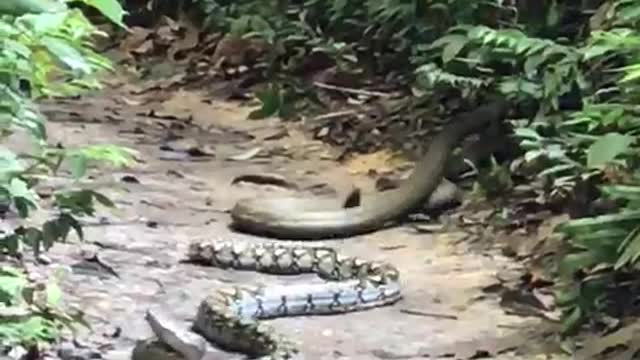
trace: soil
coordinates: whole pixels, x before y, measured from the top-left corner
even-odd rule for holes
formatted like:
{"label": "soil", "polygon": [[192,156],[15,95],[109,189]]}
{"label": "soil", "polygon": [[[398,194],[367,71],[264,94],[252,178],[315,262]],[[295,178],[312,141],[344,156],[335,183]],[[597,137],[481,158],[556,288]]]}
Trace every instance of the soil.
{"label": "soil", "polygon": [[[95,143],[124,145],[137,151],[136,162],[126,169],[92,169],[91,187],[110,196],[117,203],[117,211],[102,210],[96,219],[85,219],[85,242],[72,241],[54,246],[47,254],[49,264],[29,263],[33,272],[45,275],[61,267],[67,270],[62,281],[66,303],[83,308],[93,329],[81,331],[76,337],[75,348],[87,347],[104,359],[129,359],[135,341],[152,335],[143,315],[146,309],[160,307],[187,321],[193,318],[197,306],[207,292],[230,283],[285,283],[310,280],[309,276],[282,277],[180,264],[189,241],[196,238],[268,240],[231,231],[227,211],[239,198],[291,194],[310,196],[342,196],[355,184],[365,191],[374,191],[374,179],[361,172],[354,174],[347,163],[336,162],[332,147],[307,137],[296,123],[284,123],[278,119],[248,120],[247,115],[256,106],[246,102],[220,101],[206,95],[206,89],[195,90],[173,89],[150,90],[149,85],[120,76],[100,92],[78,98],[44,103],[51,143],[60,143],[67,147]],[[342,315],[282,318],[269,321],[279,333],[299,343],[301,353],[305,359],[396,359],[445,358],[546,359],[553,358],[524,347],[543,322],[537,317],[512,315],[500,306],[501,295],[486,291],[506,276],[519,277],[523,268],[496,246],[474,246],[474,235],[457,226],[436,227],[438,220],[418,231],[411,223],[362,236],[322,242],[350,255],[388,261],[400,268],[404,299],[392,306]],[[266,178],[278,173],[292,188],[243,182],[231,184],[236,177],[249,174],[261,174]],[[51,179],[47,186],[56,188],[69,183],[68,176]],[[221,352],[221,359],[244,359],[244,355]],[[16,147],[23,142],[15,138]]]}

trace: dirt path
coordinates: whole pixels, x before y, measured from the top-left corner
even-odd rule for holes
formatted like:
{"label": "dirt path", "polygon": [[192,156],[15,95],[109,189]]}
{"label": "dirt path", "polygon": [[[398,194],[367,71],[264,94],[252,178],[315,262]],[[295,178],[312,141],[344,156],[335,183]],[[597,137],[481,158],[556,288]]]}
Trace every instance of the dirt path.
{"label": "dirt path", "polygon": [[[213,101],[196,92],[164,92],[160,99],[157,94],[133,95],[131,86],[120,86],[95,96],[45,106],[52,119],[49,130],[52,138],[68,146],[90,142],[123,144],[139,151],[139,162],[127,171],[95,173],[95,183],[117,200],[117,213],[104,213],[103,221],[86,227],[87,244],[57,244],[49,254],[53,264],[44,268],[51,270],[59,264],[73,266],[63,283],[70,295],[67,300],[80,304],[87,314],[95,332],[85,332],[80,339],[86,345],[97,346],[105,359],[128,359],[135,341],[151,334],[143,317],[148,307],[166,307],[186,321],[194,316],[196,307],[207,291],[226,282],[275,283],[306,281],[307,277],[279,277],[198,267],[178,263],[189,240],[198,237],[261,239],[229,231],[227,211],[238,198],[285,193],[281,188],[231,183],[236,176],[249,173],[279,173],[308,193],[331,193],[331,189],[345,190],[354,178],[347,169],[331,159],[330,149],[301,135],[294,125],[284,125],[276,119],[256,121],[245,120],[250,107]],[[300,349],[305,359],[425,359],[427,355],[456,354],[452,358],[469,358],[479,350],[493,351],[502,349],[505,336],[521,333],[538,322],[534,319],[507,315],[499,305],[499,298],[482,290],[497,283],[498,274],[514,272],[519,267],[496,250],[470,250],[463,231],[440,233],[418,233],[406,225],[365,236],[324,242],[338,247],[348,254],[390,261],[400,269],[405,298],[396,305],[369,311],[335,316],[284,318],[271,321],[277,331],[300,343]],[[105,271],[91,271],[81,266],[83,253],[96,252],[99,259],[113,268],[117,276]],[[166,148],[191,145],[213,156],[192,157]],[[171,121],[144,116],[153,109],[157,115],[162,111],[178,118]],[[357,183],[371,190],[371,180],[359,176]],[[258,146],[266,156],[248,156]],[[188,117],[193,124],[207,131],[198,131],[184,122]],[[220,359],[241,359],[242,355],[228,354]],[[238,153],[248,159],[228,160]],[[503,356],[514,359],[535,357]],[[185,139],[173,141],[177,134]]]}

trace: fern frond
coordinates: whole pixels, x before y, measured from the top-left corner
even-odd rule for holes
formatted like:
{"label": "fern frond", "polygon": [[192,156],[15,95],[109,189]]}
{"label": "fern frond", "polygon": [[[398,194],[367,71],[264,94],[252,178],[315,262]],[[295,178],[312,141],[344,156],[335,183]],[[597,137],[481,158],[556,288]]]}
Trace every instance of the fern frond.
{"label": "fern frond", "polygon": [[434,87],[438,85],[443,85],[468,89],[478,89],[486,86],[490,84],[493,80],[456,75],[445,71],[433,63],[429,63],[416,68],[416,74],[418,77],[418,83],[423,86],[430,88]]}

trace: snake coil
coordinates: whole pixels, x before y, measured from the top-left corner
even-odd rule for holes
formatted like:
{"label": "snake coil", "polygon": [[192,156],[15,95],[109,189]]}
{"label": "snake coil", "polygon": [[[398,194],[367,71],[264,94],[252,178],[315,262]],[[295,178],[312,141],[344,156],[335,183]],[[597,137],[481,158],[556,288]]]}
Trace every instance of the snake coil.
{"label": "snake coil", "polygon": [[319,205],[320,201],[288,197],[276,198],[246,199],[238,201],[231,211],[232,227],[239,231],[277,238],[305,240],[352,236],[377,230],[416,209],[441,189],[447,163],[454,148],[460,140],[471,133],[484,129],[489,123],[501,121],[506,117],[509,108],[505,99],[500,98],[495,101],[479,107],[473,111],[458,115],[437,135],[432,139],[425,154],[417,163],[414,171],[405,183],[397,189],[382,192],[361,200],[359,206],[334,209]]}

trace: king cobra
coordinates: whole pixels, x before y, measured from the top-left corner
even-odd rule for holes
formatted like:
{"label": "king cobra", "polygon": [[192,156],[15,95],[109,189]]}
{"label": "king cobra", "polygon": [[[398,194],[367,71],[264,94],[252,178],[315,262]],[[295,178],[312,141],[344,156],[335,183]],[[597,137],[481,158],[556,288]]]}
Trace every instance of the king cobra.
{"label": "king cobra", "polygon": [[328,208],[322,201],[287,197],[277,198],[243,199],[237,202],[231,211],[232,227],[239,231],[284,239],[303,240],[352,236],[378,230],[421,206],[443,187],[443,178],[451,153],[458,142],[469,134],[485,128],[492,122],[498,122],[505,118],[509,108],[505,99],[500,98],[469,112],[458,115],[437,135],[431,141],[424,156],[420,159],[410,177],[397,189],[382,192],[366,198],[357,206],[334,209]]}

